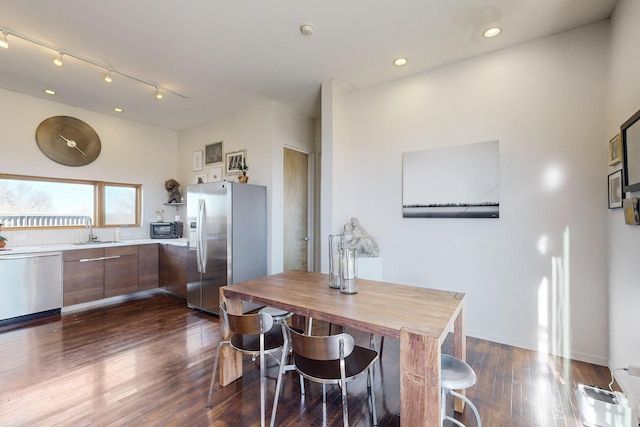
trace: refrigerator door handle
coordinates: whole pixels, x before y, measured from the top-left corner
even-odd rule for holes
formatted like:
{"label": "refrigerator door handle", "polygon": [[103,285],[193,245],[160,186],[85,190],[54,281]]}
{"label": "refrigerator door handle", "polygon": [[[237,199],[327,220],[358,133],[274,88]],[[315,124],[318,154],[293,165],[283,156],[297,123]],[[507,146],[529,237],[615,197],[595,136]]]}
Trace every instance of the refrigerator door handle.
{"label": "refrigerator door handle", "polygon": [[207,265],[207,241],[206,218],[206,203],[204,199],[200,199],[199,202],[198,216],[199,221],[198,228],[198,234],[199,242],[198,247],[199,251],[198,253],[199,257],[198,261],[199,267],[199,272],[206,273]]}
{"label": "refrigerator door handle", "polygon": [[201,198],[198,202],[198,207],[196,219],[196,253],[197,269],[200,274],[202,271],[202,267],[201,263],[202,258],[201,254],[202,250],[202,222],[203,224],[202,210],[204,201]]}

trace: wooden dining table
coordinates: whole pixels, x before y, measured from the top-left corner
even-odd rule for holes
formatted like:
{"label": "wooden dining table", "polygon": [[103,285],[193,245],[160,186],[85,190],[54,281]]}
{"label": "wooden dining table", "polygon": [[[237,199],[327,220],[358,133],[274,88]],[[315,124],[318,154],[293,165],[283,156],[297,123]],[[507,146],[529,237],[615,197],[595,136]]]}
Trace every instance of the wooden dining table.
{"label": "wooden dining table", "polygon": [[[242,300],[286,310],[299,315],[399,340],[400,394],[400,421],[402,426],[440,426],[440,368],[441,346],[449,333],[453,333],[453,356],[465,360],[466,353],[466,338],[463,315],[465,294],[461,293],[361,279],[357,279],[358,292],[354,294],[343,294],[337,289],[329,288],[329,275],[314,272],[288,271],[221,288],[221,297],[226,301],[228,312],[236,314],[242,314]],[[220,365],[220,383],[225,386],[242,375],[242,356],[225,346]],[[455,399],[455,410],[461,412],[464,407],[461,400]],[[221,326],[221,333],[226,335],[226,331]]]}

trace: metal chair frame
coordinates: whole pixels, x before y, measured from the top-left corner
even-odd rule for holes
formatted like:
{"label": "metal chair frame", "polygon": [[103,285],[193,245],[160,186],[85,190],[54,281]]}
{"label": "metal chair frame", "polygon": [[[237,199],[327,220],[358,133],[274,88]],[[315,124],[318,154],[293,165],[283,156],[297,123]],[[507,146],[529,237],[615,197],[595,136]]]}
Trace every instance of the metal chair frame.
{"label": "metal chair frame", "polygon": [[346,333],[327,336],[311,336],[300,333],[283,324],[282,325],[286,348],[291,344],[294,354],[292,365],[285,365],[285,355],[283,354],[277,381],[271,420],[271,427],[275,425],[277,407],[284,373],[290,370],[295,370],[303,377],[311,381],[322,384],[323,394],[323,406],[326,410],[326,384],[338,384],[341,389],[344,427],[348,427],[347,383],[366,371],[370,410],[372,415],[373,425],[377,426],[377,418],[375,404],[375,393],[371,390],[374,382],[372,367],[379,356],[376,351],[355,345],[353,337]]}
{"label": "metal chair frame", "polygon": [[[260,372],[260,392],[261,426],[265,427],[266,411],[266,372],[265,355],[270,355],[285,348],[285,341],[278,327],[273,328],[274,324],[272,316],[267,313],[261,313],[240,315],[228,314],[224,301],[219,307],[226,326],[231,333],[230,338],[219,343],[215,358],[207,403],[207,408],[211,408],[211,401],[221,349],[225,346],[229,346],[235,350],[252,357],[259,356]],[[255,346],[255,339],[258,335],[259,344],[257,350]],[[282,351],[283,356],[289,352]]]}

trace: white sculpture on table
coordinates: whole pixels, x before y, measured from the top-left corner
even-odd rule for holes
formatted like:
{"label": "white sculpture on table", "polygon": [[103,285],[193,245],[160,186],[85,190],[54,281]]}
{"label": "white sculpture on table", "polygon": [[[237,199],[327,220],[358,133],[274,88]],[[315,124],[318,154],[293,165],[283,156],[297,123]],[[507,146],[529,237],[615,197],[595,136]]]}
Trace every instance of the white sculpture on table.
{"label": "white sculpture on table", "polygon": [[379,256],[379,249],[375,238],[367,233],[365,229],[360,225],[357,218],[353,217],[350,222],[344,225],[343,242],[343,247],[349,249],[355,249],[358,257],[375,257]]}

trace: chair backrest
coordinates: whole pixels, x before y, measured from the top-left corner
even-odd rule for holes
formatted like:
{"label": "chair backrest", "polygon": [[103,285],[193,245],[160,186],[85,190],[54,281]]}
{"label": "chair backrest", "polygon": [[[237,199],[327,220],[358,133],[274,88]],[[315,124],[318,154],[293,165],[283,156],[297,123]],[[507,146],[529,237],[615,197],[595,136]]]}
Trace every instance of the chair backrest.
{"label": "chair backrest", "polygon": [[354,340],[352,336],[346,333],[327,336],[310,336],[302,334],[292,329],[287,325],[285,325],[291,341],[291,345],[295,353],[307,358],[317,360],[336,360],[340,359],[342,344],[342,351],[343,357],[349,356],[352,352],[354,348]]}
{"label": "chair backrest", "polygon": [[273,319],[271,315],[267,313],[261,313],[238,315],[227,313],[226,304],[224,301],[220,305],[220,309],[226,326],[232,333],[243,334],[258,334],[268,332],[273,326]]}

